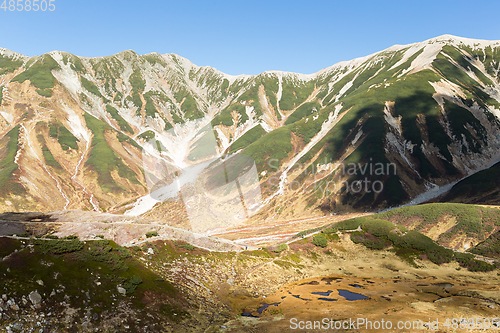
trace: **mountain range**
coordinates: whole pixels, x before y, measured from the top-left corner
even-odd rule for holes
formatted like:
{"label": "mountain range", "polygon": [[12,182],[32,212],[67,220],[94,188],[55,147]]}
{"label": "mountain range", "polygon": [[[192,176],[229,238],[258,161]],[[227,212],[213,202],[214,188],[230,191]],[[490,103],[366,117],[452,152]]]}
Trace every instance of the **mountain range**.
{"label": "mountain range", "polygon": [[[106,57],[86,58],[58,51],[31,58],[0,48],[0,211],[48,211],[75,209],[132,214],[152,190],[144,157],[145,152],[169,165],[169,171],[176,175],[203,162],[209,163],[207,170],[216,168],[225,158],[249,156],[257,173],[261,201],[255,214],[259,218],[303,216],[318,211],[325,213],[374,210],[427,201],[447,192],[444,201],[498,203],[498,186],[490,181],[500,159],[500,41],[475,40],[445,35],[410,45],[396,45],[371,55],[339,63],[313,74],[270,71],[257,75],[227,75],[211,67],[200,67],[175,54],[138,54],[130,50]],[[169,212],[178,203],[166,200],[147,207],[136,214],[163,216]],[[238,175],[239,164],[232,164]],[[473,186],[482,179],[482,187]]]}

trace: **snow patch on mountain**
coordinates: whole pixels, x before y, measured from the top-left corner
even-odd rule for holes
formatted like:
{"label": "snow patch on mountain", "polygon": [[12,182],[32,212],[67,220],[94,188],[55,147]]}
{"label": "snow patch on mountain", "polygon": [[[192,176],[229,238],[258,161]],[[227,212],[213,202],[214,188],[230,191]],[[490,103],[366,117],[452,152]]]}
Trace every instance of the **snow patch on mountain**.
{"label": "snow patch on mountain", "polygon": [[7,123],[10,124],[14,121],[14,117],[11,113],[4,111],[0,111],[0,115],[4,118]]}
{"label": "snow patch on mountain", "polygon": [[[407,61],[416,53],[422,48],[422,44],[421,43],[418,43],[411,45],[404,53],[402,58],[395,64],[390,68],[389,67],[389,71],[394,69],[400,66],[406,62]],[[396,50],[393,51],[397,51],[397,48]]]}
{"label": "snow patch on mountain", "polygon": [[364,132],[360,129],[353,140],[351,141],[351,145],[353,145],[354,146],[362,135],[363,133]]}
{"label": "snow patch on mountain", "polygon": [[26,56],[12,51],[5,48],[1,48],[0,46],[0,54],[1,56],[10,58],[13,60],[21,60],[26,61],[30,59],[30,58]]}
{"label": "snow patch on mountain", "polygon": [[295,81],[304,81],[306,82],[316,78],[316,73],[312,74],[307,74],[291,72],[275,70],[270,70],[264,72],[258,75],[273,75],[279,78],[279,77]]}
{"label": "snow patch on mountain", "polygon": [[78,95],[82,92],[82,88],[79,77],[75,71],[71,67],[71,63],[68,61],[65,65],[63,59],[63,55],[59,52],[55,52],[51,54],[51,55],[54,60],[58,63],[61,68],[60,70],[56,70],[52,71],[52,73],[56,79],[65,87],[70,91],[74,98],[78,98]]}
{"label": "snow patch on mountain", "polygon": [[171,198],[175,198],[179,193],[183,186],[190,184],[196,181],[203,170],[215,160],[211,158],[211,160],[191,166],[187,166],[186,168],[182,168],[182,172],[180,176],[174,180],[171,184],[160,188],[140,198],[134,203],[132,208],[124,213],[124,215],[134,216],[138,216],[145,213],[153,208],[157,203],[162,202]]}
{"label": "snow patch on mountain", "polygon": [[440,81],[434,82],[428,82],[434,88],[435,92],[433,95],[433,97],[440,106],[444,114],[444,108],[443,110],[444,102],[444,98],[449,97],[447,98],[453,101],[457,101],[459,96],[461,98],[466,98],[465,94],[459,86],[445,79],[441,79]]}
{"label": "snow patch on mountain", "polygon": [[79,115],[66,104],[62,103],[63,109],[67,113],[67,117],[69,129],[72,134],[79,139],[84,141],[89,142],[92,134],[88,131],[87,127],[83,124],[82,120]]}
{"label": "snow patch on mountain", "polygon": [[[187,167],[190,165],[186,160],[187,157],[192,149],[192,145],[196,140],[196,138],[202,128],[209,124],[211,119],[207,117],[194,120],[190,120],[183,124],[175,124],[174,128],[164,133],[158,133],[158,138],[164,145],[167,150],[168,157],[171,158],[175,166],[182,169]],[[215,146],[215,139],[214,144]]]}
{"label": "snow patch on mountain", "polygon": [[386,143],[385,152],[390,154],[390,147],[396,150],[397,153],[407,164],[416,174],[419,174],[412,162],[409,159],[407,155],[411,152],[409,148],[413,149],[414,144],[409,141],[404,140],[403,141],[401,137],[397,136],[392,132],[387,132],[386,137]]}
{"label": "snow patch on mountain", "polygon": [[476,39],[461,37],[456,36],[447,34],[432,38],[424,42],[435,42],[450,43],[456,46],[460,46],[462,44],[469,45],[472,49],[477,48],[485,48],[489,46],[493,47],[500,46],[500,40],[492,41],[488,40]]}
{"label": "snow patch on mountain", "polygon": [[399,74],[398,77],[400,77],[408,73],[412,74],[425,69],[431,68],[432,63],[436,57],[442,49],[442,44],[429,44],[424,47],[423,52],[418,55],[412,62],[410,66]]}
{"label": "snow patch on mountain", "polygon": [[278,91],[276,95],[277,105],[277,110],[283,118],[283,114],[281,113],[280,106],[280,102],[282,95],[283,89],[282,85],[283,81],[283,79],[282,75],[278,75]]}
{"label": "snow patch on mountain", "polygon": [[358,72],[351,81],[350,81],[344,85],[336,96],[335,98],[335,102],[337,102],[345,93],[346,92],[352,87],[354,82],[357,78],[358,77],[360,72]]}
{"label": "snow patch on mountain", "polygon": [[389,102],[385,102],[384,113],[384,118],[387,123],[395,130],[397,131],[399,135],[402,135],[401,120],[401,114],[399,117],[395,118],[392,114],[390,108],[391,108]]}

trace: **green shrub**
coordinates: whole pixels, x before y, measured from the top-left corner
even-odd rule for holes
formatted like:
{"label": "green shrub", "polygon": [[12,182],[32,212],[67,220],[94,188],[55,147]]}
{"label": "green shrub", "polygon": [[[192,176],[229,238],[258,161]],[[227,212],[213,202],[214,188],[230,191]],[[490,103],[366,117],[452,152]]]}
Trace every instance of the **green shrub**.
{"label": "green shrub", "polygon": [[195,246],[191,244],[180,244],[182,245],[177,245],[177,246],[185,249],[190,250],[190,251],[195,249]]}
{"label": "green shrub", "polygon": [[323,228],[322,233],[329,234],[336,233],[338,230],[338,228],[332,227],[328,227],[324,229]]}
{"label": "green shrub", "polygon": [[145,141],[149,141],[154,138],[155,138],[155,133],[151,130],[147,130],[149,131],[146,131],[137,136],[137,138],[147,140]]}
{"label": "green shrub", "polygon": [[139,284],[140,284],[144,281],[141,278],[135,275],[133,275],[123,286],[126,291],[127,295],[130,295],[135,291]]}
{"label": "green shrub", "polygon": [[323,248],[327,246],[328,244],[328,242],[324,235],[320,234],[317,234],[313,239],[312,243],[315,245]]}
{"label": "green shrub", "polygon": [[[0,55],[0,75],[13,72],[17,69],[22,66],[23,62],[22,60],[14,60],[8,57]],[[1,95],[0,97],[0,102],[1,100]]]}
{"label": "green shrub", "polygon": [[119,248],[118,250],[120,258],[123,259],[130,258],[131,256],[131,255],[128,249],[124,248]]}
{"label": "green shrub", "polygon": [[238,151],[239,149],[243,149],[245,148],[249,145],[265,135],[266,135],[266,131],[263,129],[261,125],[257,125],[248,131],[234,142],[230,147],[231,151]]}
{"label": "green shrub", "polygon": [[150,231],[146,233],[146,237],[149,238],[158,236],[158,232],[156,231]]}
{"label": "green shrub", "polygon": [[46,54],[39,57],[33,59],[33,64],[27,69],[23,72],[14,77],[11,81],[16,81],[22,83],[27,80],[30,80],[31,84],[37,88],[42,90],[46,89],[50,89],[54,87],[55,79],[52,74],[52,70],[60,69],[60,67],[56,61],[48,54]]}
{"label": "green shrub", "polygon": [[49,123],[49,135],[53,138],[57,138],[60,145],[63,150],[67,150],[70,148],[76,150],[78,150],[77,142],[80,140],[74,136],[69,130],[60,123]]}
{"label": "green shrub", "polygon": [[284,243],[283,244],[279,244],[277,247],[272,250],[272,251],[276,253],[280,253],[288,249],[288,245]]}
{"label": "green shrub", "polygon": [[322,229],[322,227],[318,227],[318,228],[311,229],[302,231],[293,236],[293,238],[299,238],[307,235],[311,233],[313,233]]}
{"label": "green shrub", "polygon": [[48,89],[43,90],[37,89],[36,92],[41,96],[49,98],[52,97],[52,90]]}
{"label": "green shrub", "polygon": [[93,133],[90,155],[85,164],[97,174],[98,184],[105,193],[125,191],[114,179],[111,175],[112,171],[118,171],[119,176],[128,180],[134,184],[140,184],[136,177],[135,172],[128,167],[122,160],[122,159],[108,144],[104,135],[106,131],[114,131],[110,126],[85,112],[84,116],[87,126]]}
{"label": "green shrub", "polygon": [[329,241],[339,241],[340,239],[339,235],[335,233],[328,233],[324,234],[326,239]]}
{"label": "green shrub", "polygon": [[133,131],[129,124],[120,116],[117,109],[109,105],[106,106],[106,110],[112,117],[112,118],[116,120],[121,130],[125,132],[132,133],[133,133]]}
{"label": "green shrub", "polygon": [[19,148],[19,124],[5,134],[1,141],[2,148],[6,149],[3,153],[3,159],[0,160],[0,194],[4,195],[11,193],[19,195],[25,193],[24,187],[20,185],[18,179],[14,176],[14,172],[18,169],[18,165],[15,162],[17,152]]}
{"label": "green shrub", "polygon": [[99,97],[103,97],[95,84],[84,77],[82,75],[81,79],[81,83],[83,88],[84,88],[91,93]]}
{"label": "green shrub", "polygon": [[74,252],[79,251],[83,248],[83,243],[76,239],[72,240],[35,240],[35,245],[39,246],[43,253],[58,254],[70,253]]}

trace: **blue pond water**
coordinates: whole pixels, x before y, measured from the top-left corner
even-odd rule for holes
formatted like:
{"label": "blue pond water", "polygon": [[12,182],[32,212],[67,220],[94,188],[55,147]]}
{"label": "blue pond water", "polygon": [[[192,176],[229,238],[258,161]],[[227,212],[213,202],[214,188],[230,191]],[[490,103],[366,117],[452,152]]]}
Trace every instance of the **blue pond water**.
{"label": "blue pond water", "polygon": [[254,316],[250,313],[242,313],[242,316],[245,316],[255,318],[259,318],[256,316]]}
{"label": "blue pond water", "polygon": [[351,292],[346,290],[338,289],[339,293],[339,295],[345,297],[348,301],[352,301],[359,300],[368,299],[368,297],[361,294]]}
{"label": "blue pond water", "polygon": [[310,299],[305,299],[300,297],[300,295],[292,295],[293,297],[306,301],[313,301]]}
{"label": "blue pond water", "polygon": [[326,292],[312,292],[311,294],[319,295],[324,296],[330,296],[330,295],[333,291],[330,290]]}
{"label": "blue pond water", "polygon": [[364,287],[358,284],[348,284],[351,286],[358,288],[364,288]]}
{"label": "blue pond water", "polygon": [[281,303],[271,303],[273,304],[262,303],[262,307],[261,307],[257,310],[259,314],[263,314],[261,313],[267,308],[272,305],[273,306],[277,306]]}
{"label": "blue pond water", "polygon": [[318,298],[319,300],[328,301],[337,301],[337,299],[329,298]]}

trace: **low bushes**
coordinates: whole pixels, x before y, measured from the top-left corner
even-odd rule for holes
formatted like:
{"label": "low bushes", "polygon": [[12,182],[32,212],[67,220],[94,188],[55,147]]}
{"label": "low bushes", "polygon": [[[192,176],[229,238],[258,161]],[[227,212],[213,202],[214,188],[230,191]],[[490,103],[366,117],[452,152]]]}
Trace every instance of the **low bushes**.
{"label": "low bushes", "polygon": [[324,248],[328,245],[328,242],[324,235],[320,234],[318,234],[313,238],[312,243],[317,246]]}

